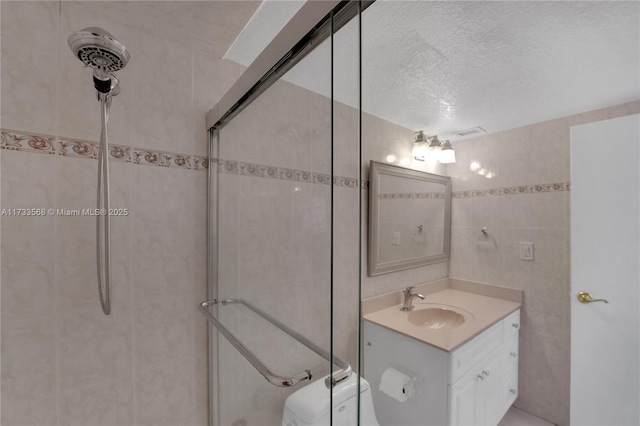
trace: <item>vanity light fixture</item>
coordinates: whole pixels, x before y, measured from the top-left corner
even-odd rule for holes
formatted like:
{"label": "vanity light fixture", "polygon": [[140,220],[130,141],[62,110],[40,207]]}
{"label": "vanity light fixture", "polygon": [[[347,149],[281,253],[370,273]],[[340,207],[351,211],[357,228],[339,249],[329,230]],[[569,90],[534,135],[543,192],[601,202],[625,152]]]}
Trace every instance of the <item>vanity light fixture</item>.
{"label": "vanity light fixture", "polygon": [[431,155],[435,155],[439,156],[442,151],[442,145],[437,136],[433,136],[429,138],[428,139],[429,143],[428,150]]}
{"label": "vanity light fixture", "polygon": [[438,160],[443,148],[441,143],[437,136],[426,137],[422,130],[415,133],[415,138],[413,146],[412,155],[416,160],[425,161],[425,157],[428,155],[434,157],[435,160]]}
{"label": "vanity light fixture", "polygon": [[423,161],[425,160],[425,157],[428,152],[428,140],[423,131],[421,130],[414,134],[414,142],[411,156],[412,155],[416,160]]}
{"label": "vanity light fixture", "polygon": [[449,140],[445,140],[441,145],[442,150],[439,157],[438,161],[443,164],[450,164],[456,162],[455,153]]}

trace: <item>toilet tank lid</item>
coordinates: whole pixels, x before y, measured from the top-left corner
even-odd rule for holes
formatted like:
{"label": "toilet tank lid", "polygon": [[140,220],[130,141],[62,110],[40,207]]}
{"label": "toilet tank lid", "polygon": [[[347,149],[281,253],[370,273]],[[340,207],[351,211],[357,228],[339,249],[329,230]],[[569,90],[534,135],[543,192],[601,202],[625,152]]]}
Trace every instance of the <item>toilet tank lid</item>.
{"label": "toilet tank lid", "polygon": [[[285,402],[285,408],[294,413],[306,423],[312,424],[329,412],[330,399],[329,390],[325,384],[325,379],[329,376],[324,376],[290,395]],[[357,374],[353,373],[350,378],[334,387],[333,390],[333,406],[336,407],[357,394]],[[362,377],[360,380],[360,389],[361,393],[369,390],[369,385]]]}

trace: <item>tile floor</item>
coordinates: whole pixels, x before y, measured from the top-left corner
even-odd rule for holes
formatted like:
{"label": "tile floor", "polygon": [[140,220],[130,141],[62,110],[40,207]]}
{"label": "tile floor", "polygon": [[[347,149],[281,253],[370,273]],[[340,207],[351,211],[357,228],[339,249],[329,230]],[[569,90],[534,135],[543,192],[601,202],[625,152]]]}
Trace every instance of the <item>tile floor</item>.
{"label": "tile floor", "polygon": [[519,409],[512,406],[498,425],[499,426],[553,426],[553,424]]}

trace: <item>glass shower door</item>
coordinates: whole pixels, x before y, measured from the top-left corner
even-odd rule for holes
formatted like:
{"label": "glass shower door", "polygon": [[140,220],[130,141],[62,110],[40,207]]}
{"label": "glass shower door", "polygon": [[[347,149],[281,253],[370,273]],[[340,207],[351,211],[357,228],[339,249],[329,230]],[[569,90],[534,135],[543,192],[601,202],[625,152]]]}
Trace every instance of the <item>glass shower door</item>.
{"label": "glass shower door", "polygon": [[[347,61],[348,53],[358,52],[358,22],[354,20],[335,35],[330,22],[327,28],[331,35],[222,126],[212,131],[210,189],[210,300],[216,299],[203,308],[211,314],[210,353],[211,422],[215,425],[282,425],[286,398],[309,385],[315,390],[314,398],[305,398],[304,416],[326,417],[326,424],[357,424],[357,391],[353,391],[350,409],[337,418],[327,409],[333,401],[332,387],[340,386],[325,380],[332,372],[335,381],[357,377],[359,353],[359,244],[360,240],[359,71],[357,62]],[[335,45],[338,41],[346,44],[338,58]]]}

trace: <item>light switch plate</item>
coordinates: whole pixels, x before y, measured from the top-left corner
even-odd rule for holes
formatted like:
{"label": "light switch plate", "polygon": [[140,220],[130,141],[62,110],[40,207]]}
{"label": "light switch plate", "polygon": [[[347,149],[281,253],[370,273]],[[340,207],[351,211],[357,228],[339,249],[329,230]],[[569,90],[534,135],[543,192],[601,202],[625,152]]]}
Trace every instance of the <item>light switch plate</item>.
{"label": "light switch plate", "polygon": [[519,246],[520,258],[522,260],[526,260],[533,261],[534,259],[534,244],[531,242],[520,242]]}
{"label": "light switch plate", "polygon": [[401,236],[400,232],[393,232],[392,245],[399,246],[400,244],[400,236]]}

